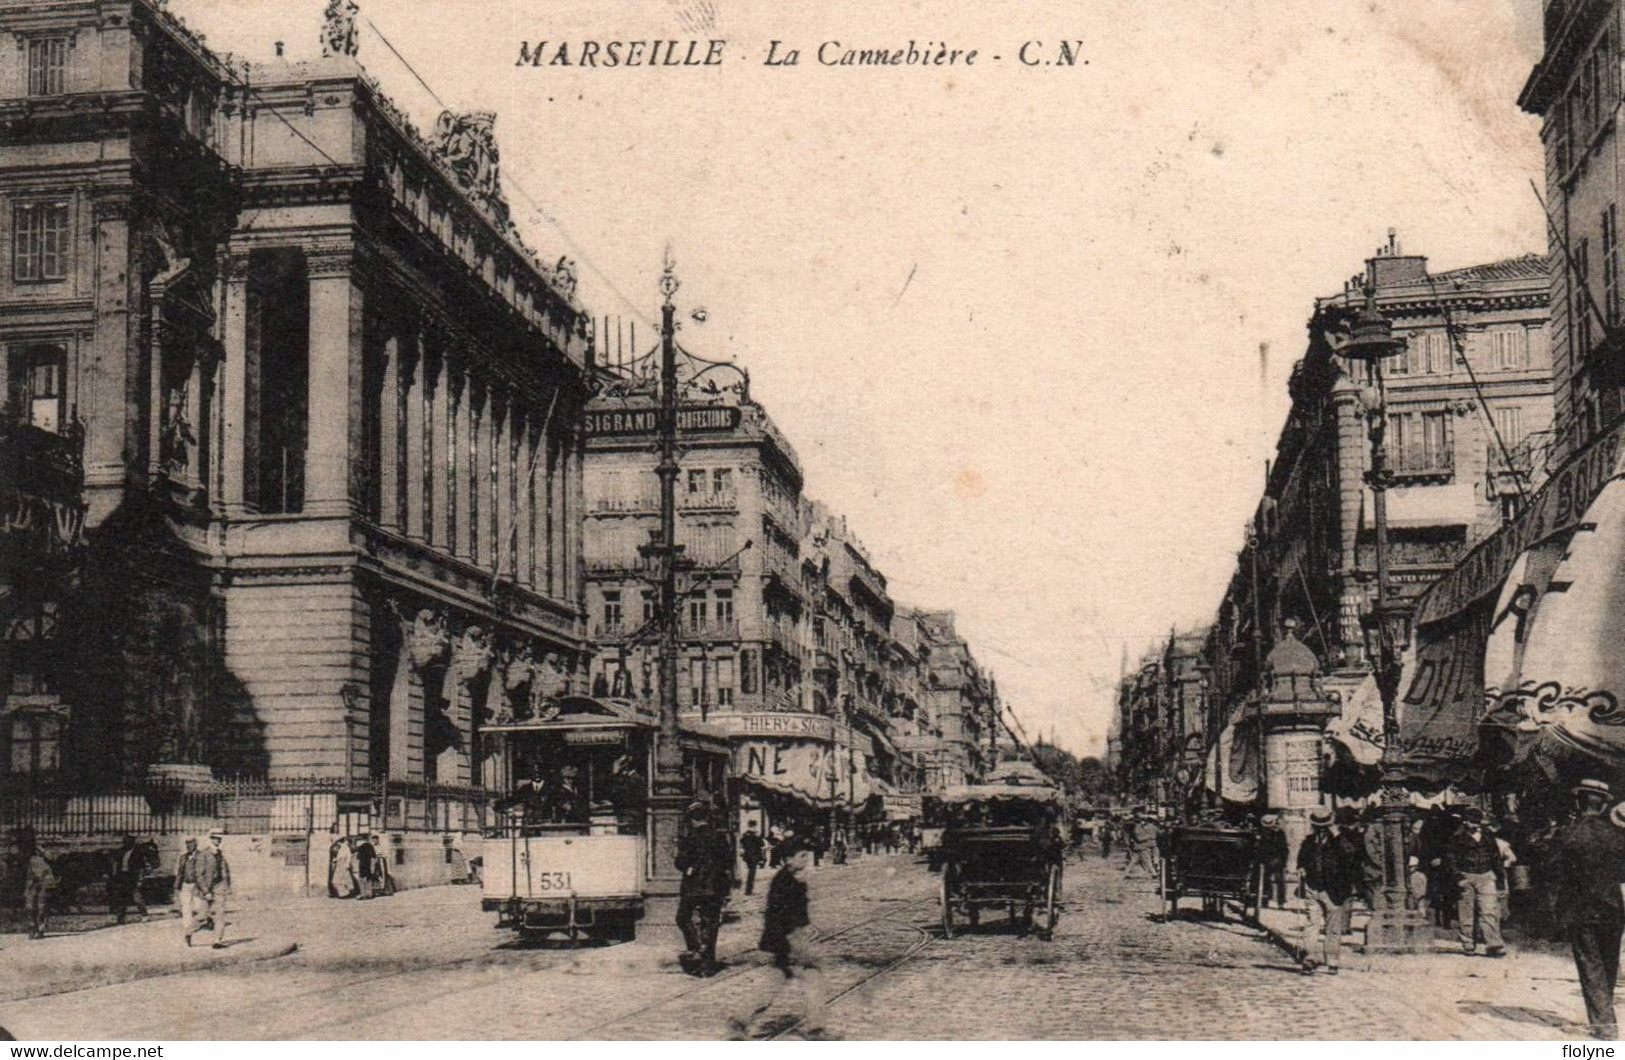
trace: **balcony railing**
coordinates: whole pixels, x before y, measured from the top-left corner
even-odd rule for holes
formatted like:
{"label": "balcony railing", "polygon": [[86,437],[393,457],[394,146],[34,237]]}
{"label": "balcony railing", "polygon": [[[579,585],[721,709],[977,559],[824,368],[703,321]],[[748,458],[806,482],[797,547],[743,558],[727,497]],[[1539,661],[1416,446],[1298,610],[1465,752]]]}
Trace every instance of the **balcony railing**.
{"label": "balcony railing", "polygon": [[718,640],[737,640],[739,636],[739,624],[736,618],[721,619],[713,618],[698,620],[685,617],[679,626],[683,637],[693,639]]}
{"label": "balcony railing", "polygon": [[55,503],[76,505],[80,502],[84,479],[82,458],[83,444],[82,433],[76,428],[61,434],[0,416],[0,486],[9,486],[24,494]]}

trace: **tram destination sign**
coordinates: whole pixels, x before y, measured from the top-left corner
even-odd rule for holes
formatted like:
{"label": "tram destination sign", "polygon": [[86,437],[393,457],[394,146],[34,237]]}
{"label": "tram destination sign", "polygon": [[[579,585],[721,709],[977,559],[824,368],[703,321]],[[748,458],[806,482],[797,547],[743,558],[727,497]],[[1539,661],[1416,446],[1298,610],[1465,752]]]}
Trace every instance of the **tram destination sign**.
{"label": "tram destination sign", "polygon": [[[602,437],[654,435],[659,428],[659,410],[653,407],[612,410],[589,410],[586,415],[586,429],[589,436]],[[728,432],[737,429],[742,421],[739,407],[720,405],[688,405],[678,409],[678,428],[680,433]]]}

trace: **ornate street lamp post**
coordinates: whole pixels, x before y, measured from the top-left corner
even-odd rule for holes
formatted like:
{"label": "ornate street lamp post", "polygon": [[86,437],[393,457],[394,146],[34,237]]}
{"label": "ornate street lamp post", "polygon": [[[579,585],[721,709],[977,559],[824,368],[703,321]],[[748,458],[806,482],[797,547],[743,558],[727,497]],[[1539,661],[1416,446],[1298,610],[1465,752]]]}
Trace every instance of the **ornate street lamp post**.
{"label": "ornate street lamp post", "polygon": [[1382,795],[1383,885],[1377,896],[1367,939],[1367,951],[1416,952],[1422,947],[1426,923],[1409,891],[1405,843],[1408,814],[1399,741],[1397,702],[1401,677],[1401,657],[1409,642],[1410,609],[1392,595],[1387,544],[1386,492],[1391,483],[1385,451],[1386,415],[1381,362],[1405,352],[1406,342],[1393,336],[1391,323],[1377,310],[1374,267],[1368,265],[1364,304],[1354,321],[1349,340],[1337,351],[1344,359],[1369,365],[1371,385],[1365,411],[1371,448],[1371,468],[1365,479],[1373,494],[1374,534],[1377,591],[1374,606],[1360,618],[1368,657],[1379,692],[1383,711]]}

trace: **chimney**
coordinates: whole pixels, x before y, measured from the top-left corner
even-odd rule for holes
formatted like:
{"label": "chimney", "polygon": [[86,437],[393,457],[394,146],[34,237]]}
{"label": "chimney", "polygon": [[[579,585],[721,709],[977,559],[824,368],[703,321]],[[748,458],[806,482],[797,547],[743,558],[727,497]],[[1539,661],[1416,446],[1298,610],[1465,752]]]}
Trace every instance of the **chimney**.
{"label": "chimney", "polygon": [[284,57],[284,41],[277,41],[274,43],[275,57],[280,59]]}
{"label": "chimney", "polygon": [[1378,289],[1390,286],[1425,282],[1427,278],[1427,260],[1423,255],[1402,255],[1396,228],[1388,228],[1388,243],[1377,250],[1374,256],[1367,261],[1366,279]]}

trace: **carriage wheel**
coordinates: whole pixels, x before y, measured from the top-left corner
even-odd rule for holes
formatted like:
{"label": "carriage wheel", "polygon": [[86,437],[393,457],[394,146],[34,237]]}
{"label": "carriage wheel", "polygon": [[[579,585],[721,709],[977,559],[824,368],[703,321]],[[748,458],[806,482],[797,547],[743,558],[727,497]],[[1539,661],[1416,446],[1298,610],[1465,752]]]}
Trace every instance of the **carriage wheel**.
{"label": "carriage wheel", "polygon": [[1046,888],[1044,925],[1039,932],[1039,937],[1046,942],[1052,940],[1059,916],[1059,903],[1061,895],[1061,870],[1057,867],[1051,870]]}
{"label": "carriage wheel", "polygon": [[950,940],[953,936],[953,908],[950,893],[950,870],[944,866],[939,886],[942,921],[943,937]]}

